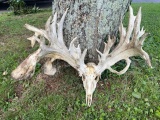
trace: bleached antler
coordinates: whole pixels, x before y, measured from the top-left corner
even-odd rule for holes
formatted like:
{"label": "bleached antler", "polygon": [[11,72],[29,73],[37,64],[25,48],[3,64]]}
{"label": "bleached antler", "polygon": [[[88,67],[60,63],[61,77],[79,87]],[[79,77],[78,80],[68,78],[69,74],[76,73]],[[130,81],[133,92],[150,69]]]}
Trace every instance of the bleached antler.
{"label": "bleached antler", "polygon": [[[145,60],[150,67],[152,67],[151,64],[149,56],[142,48],[143,43],[145,39],[148,34],[143,30],[143,27],[140,31],[141,15],[141,7],[139,10],[137,16],[134,16],[132,7],[129,7],[130,14],[129,18],[129,22],[127,31],[126,33],[126,28],[124,28],[122,22],[119,28],[120,36],[120,41],[116,48],[111,52],[109,54],[110,48],[111,48],[115,41],[114,38],[112,41],[109,36],[108,43],[105,43],[105,47],[103,53],[97,50],[97,51],[100,55],[99,62],[95,69],[96,69],[96,73],[101,75],[101,74],[105,69],[109,69],[111,72],[121,75],[119,74],[124,74],[128,69],[130,65],[131,61],[129,58],[129,57],[136,56],[140,56],[145,59]],[[119,72],[111,68],[111,66],[112,66],[120,60],[125,60],[127,64],[125,68],[121,71]]]}
{"label": "bleached antler", "polygon": [[45,30],[39,29],[33,26],[26,24],[25,25],[26,28],[36,33],[31,37],[27,39],[31,40],[31,46],[34,46],[35,42],[37,41],[40,45],[39,49],[34,53],[32,54],[17,67],[12,73],[12,77],[15,79],[22,80],[20,79],[25,79],[32,76],[34,73],[36,64],[40,59],[45,57],[50,58],[46,62],[44,66],[44,70],[45,74],[52,75],[54,75],[55,71],[55,69],[52,65],[52,62],[57,59],[60,59],[65,61],[71,65],[74,68],[79,71],[79,72],[81,76],[86,66],[84,63],[84,60],[87,50],[84,50],[82,54],[81,52],[80,45],[78,45],[77,49],[74,45],[75,38],[71,41],[69,49],[65,46],[63,39],[63,25],[67,10],[66,10],[58,24],[58,29],[56,29],[57,21],[57,13],[55,13],[53,19],[51,16],[47,21],[45,26]]}

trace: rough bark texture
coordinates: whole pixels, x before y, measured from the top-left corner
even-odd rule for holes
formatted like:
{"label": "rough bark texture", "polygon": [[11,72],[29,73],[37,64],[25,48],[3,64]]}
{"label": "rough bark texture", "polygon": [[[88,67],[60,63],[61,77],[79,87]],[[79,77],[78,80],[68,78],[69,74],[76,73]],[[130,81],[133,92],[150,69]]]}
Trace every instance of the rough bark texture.
{"label": "rough bark texture", "polygon": [[88,52],[86,57],[87,61],[96,62],[97,60],[97,55],[96,48],[102,50],[103,48],[102,40],[103,42],[108,34],[112,35],[116,35],[118,30],[119,25],[124,16],[125,12],[128,10],[128,6],[130,5],[131,0],[53,0],[53,4],[52,6],[53,12],[57,12],[58,14],[58,18],[60,18],[66,9],[69,8],[65,21],[64,28],[64,41],[65,41],[67,46],[68,46],[70,42],[74,37],[78,37],[77,44],[81,44],[81,47],[83,51],[86,47],[88,50]]}

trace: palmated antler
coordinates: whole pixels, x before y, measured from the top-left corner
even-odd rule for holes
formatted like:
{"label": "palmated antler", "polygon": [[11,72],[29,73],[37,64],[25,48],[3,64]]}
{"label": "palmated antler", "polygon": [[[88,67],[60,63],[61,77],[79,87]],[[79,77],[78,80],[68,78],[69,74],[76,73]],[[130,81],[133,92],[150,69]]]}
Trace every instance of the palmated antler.
{"label": "palmated antler", "polygon": [[[113,39],[111,39],[109,35],[108,40],[108,41],[109,42],[105,43],[105,47],[103,53],[97,50],[100,56],[98,65],[95,67],[96,71],[96,73],[101,75],[102,72],[106,69],[110,70],[112,72],[121,75],[119,74],[124,74],[128,69],[130,65],[131,61],[129,58],[129,57],[136,56],[140,56],[145,59],[145,60],[150,67],[152,67],[151,64],[149,56],[142,48],[143,43],[148,34],[143,30],[143,27],[140,31],[141,15],[141,7],[139,10],[137,16],[134,16],[132,7],[129,7],[130,14],[129,18],[129,22],[128,27],[126,32],[126,28],[124,28],[122,22],[119,28],[120,36],[120,41],[116,48],[111,52],[109,54],[109,52],[111,48],[115,42],[115,38]],[[111,66],[112,66],[120,60],[125,60],[127,64],[125,68],[119,72],[111,68]]]}
{"label": "palmated antler", "polygon": [[34,73],[36,64],[40,59],[45,57],[49,58],[44,65],[44,70],[45,74],[52,75],[54,75],[55,71],[56,71],[52,64],[53,61],[57,59],[60,59],[65,61],[71,65],[74,68],[79,71],[79,72],[81,76],[86,66],[84,63],[84,60],[87,50],[85,49],[82,54],[81,52],[80,45],[77,47],[74,46],[74,40],[75,42],[76,38],[73,39],[70,44],[69,49],[65,46],[63,39],[63,25],[67,10],[66,10],[62,17],[60,21],[57,26],[57,13],[54,14],[53,19],[52,16],[48,19],[45,26],[45,30],[39,29],[33,26],[26,24],[25,25],[26,28],[36,33],[32,36],[33,37],[28,38],[31,42],[31,46],[33,47],[36,41],[40,44],[39,48],[36,52],[32,54],[21,63],[12,73],[12,77],[15,79],[22,80],[20,79],[25,79],[32,76]]}

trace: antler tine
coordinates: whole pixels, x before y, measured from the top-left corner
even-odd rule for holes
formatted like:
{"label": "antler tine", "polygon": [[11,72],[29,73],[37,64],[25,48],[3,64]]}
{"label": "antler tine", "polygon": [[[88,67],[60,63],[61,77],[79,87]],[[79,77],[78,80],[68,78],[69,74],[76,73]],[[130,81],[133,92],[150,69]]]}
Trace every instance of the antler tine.
{"label": "antler tine", "polygon": [[79,67],[78,72],[79,70],[79,76],[82,76],[82,73],[86,72],[85,71],[86,66],[84,62],[85,57],[87,52],[87,49],[85,49],[81,55],[81,56],[79,60]]}
{"label": "antler tine", "polygon": [[73,57],[77,60],[76,61],[81,57],[81,52],[80,45],[78,45],[77,49],[74,44],[74,43],[77,39],[77,37],[75,38],[71,41],[69,48],[69,51],[72,57]]}
{"label": "antler tine", "polygon": [[122,21],[119,28],[120,36],[120,43],[118,44],[122,44],[124,42],[126,34],[126,28],[124,27]]}
{"label": "antler tine", "polygon": [[101,58],[103,55],[104,54],[97,49],[96,50],[100,56]]}
{"label": "antler tine", "polygon": [[139,41],[138,42],[139,45],[142,46],[143,46],[144,41],[147,37],[149,33],[144,33],[141,37]]}
{"label": "antler tine", "polygon": [[[137,15],[135,20],[134,31],[132,39],[135,41],[138,39],[140,38],[138,37],[142,37],[140,36],[139,35],[140,31],[141,17],[141,7],[140,7]],[[143,35],[144,34],[143,32],[142,36]],[[143,29],[142,28],[142,30],[143,30]]]}
{"label": "antler tine", "polygon": [[24,27],[31,31],[35,32],[35,33],[32,37],[26,38],[31,41],[31,46],[33,47],[36,41],[41,44],[45,43],[43,42],[45,41],[41,40],[37,37],[41,36],[39,35],[44,36],[48,41],[49,39],[45,31],[42,30],[28,24],[27,25],[26,23]]}
{"label": "antler tine", "polygon": [[28,24],[25,24],[24,27],[31,31],[35,32],[37,35],[41,35],[42,33],[43,32],[39,29],[35,27]]}
{"label": "antler tine", "polygon": [[59,47],[57,40],[58,41],[56,29],[57,27],[56,28],[57,20],[57,11],[54,15],[50,16],[46,24],[45,29],[49,37],[51,42],[50,43],[52,48],[56,43]]}
{"label": "antler tine", "polygon": [[125,40],[128,44],[129,43],[130,37],[132,33],[134,26],[134,24],[136,16],[133,15],[133,9],[130,5],[129,8],[129,12],[130,10],[129,15],[129,22],[127,31]]}
{"label": "antler tine", "polygon": [[[139,10],[135,20],[133,33],[132,42],[135,43],[138,41],[136,40],[140,38],[138,37],[142,37],[139,35],[140,31],[141,17],[141,8],[139,8]],[[142,35],[144,34],[143,32]],[[143,30],[143,29],[142,28],[142,30]]]}
{"label": "antler tine", "polygon": [[33,47],[35,45],[36,41],[34,34],[32,37],[26,38],[31,41],[31,47]]}
{"label": "antler tine", "polygon": [[50,31],[50,29],[49,28],[51,27],[49,27],[51,22],[52,17],[50,16],[47,21],[45,25],[45,29],[46,31]]}
{"label": "antler tine", "polygon": [[108,54],[111,48],[115,42],[116,38],[114,37],[112,40],[109,34],[108,36],[108,40],[106,44],[104,41],[105,46],[104,47],[103,53],[101,53],[97,48],[96,50],[99,54],[101,56],[98,56],[99,62],[105,62],[103,61],[107,58],[106,57]]}
{"label": "antler tine", "polygon": [[84,65],[84,61],[87,51],[87,49],[85,49],[82,54],[80,59],[80,63],[83,63]]}
{"label": "antler tine", "polygon": [[145,59],[147,63],[150,68],[153,68],[151,64],[150,58],[147,52],[146,52],[141,48],[142,53],[142,57]]}
{"label": "antler tine", "polygon": [[65,45],[63,39],[63,25],[66,14],[67,14],[68,8],[67,8],[60,21],[58,24],[58,39],[61,44]]}
{"label": "antler tine", "polygon": [[120,38],[119,42],[117,46],[112,52],[113,52],[120,48],[124,42],[125,41],[126,33],[126,28],[123,26],[122,21],[119,27],[120,37]]}
{"label": "antler tine", "polygon": [[50,28],[50,24],[52,19],[52,17],[50,16],[47,21],[45,25],[45,30],[46,31],[42,30],[43,31],[47,34],[48,34],[47,38],[48,37],[49,44],[53,43],[52,42],[52,36]]}
{"label": "antler tine", "polygon": [[77,39],[77,37],[76,37],[70,42],[69,50],[72,51],[70,49],[73,48],[75,48],[74,43]]}
{"label": "antler tine", "polygon": [[105,47],[103,53],[107,56],[110,50],[114,43],[115,43],[116,39],[114,36],[112,40],[109,34],[107,44],[105,42]]}
{"label": "antler tine", "polygon": [[49,41],[52,47],[55,41],[56,43],[57,39],[56,26],[57,22],[56,24],[57,20],[57,13],[56,13],[52,16],[54,17],[50,16],[47,21],[45,26],[45,30],[48,35]]}
{"label": "antler tine", "polygon": [[51,26],[51,31],[53,35],[52,34],[53,37],[52,38],[56,43],[57,39],[57,33],[56,29],[57,19],[57,11],[54,15],[54,16],[51,22],[52,22],[50,28]]}

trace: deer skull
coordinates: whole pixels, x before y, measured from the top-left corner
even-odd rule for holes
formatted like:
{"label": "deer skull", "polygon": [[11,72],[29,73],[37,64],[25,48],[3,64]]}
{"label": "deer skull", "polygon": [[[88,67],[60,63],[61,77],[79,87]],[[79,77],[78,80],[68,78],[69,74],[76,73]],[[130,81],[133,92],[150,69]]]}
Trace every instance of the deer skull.
{"label": "deer skull", "polygon": [[[85,56],[87,52],[86,48],[82,53],[79,44],[77,48],[73,45],[76,38],[71,41],[69,48],[66,47],[63,38],[63,25],[65,17],[67,13],[67,9],[62,17],[60,21],[57,26],[57,13],[54,14],[53,17],[49,17],[47,21],[45,26],[45,30],[39,29],[33,26],[26,24],[25,27],[36,33],[32,37],[28,38],[31,42],[31,46],[33,47],[36,40],[40,44],[39,48],[36,52],[32,54],[17,67],[12,73],[12,77],[19,80],[21,79],[25,79],[32,76],[35,70],[36,63],[43,57],[49,58],[44,66],[45,70],[45,74],[52,75],[56,72],[56,69],[52,66],[52,62],[57,59],[60,59],[65,61],[78,71],[80,76],[82,77],[83,84],[86,94],[86,102],[89,107],[92,102],[92,96],[95,89],[100,76],[105,69],[111,70],[110,71],[119,75],[124,74],[128,69],[132,60],[128,59],[133,56],[141,56],[147,63],[152,68],[149,56],[142,48],[143,43],[147,35],[143,29],[143,27],[140,31],[141,15],[141,7],[139,10],[137,16],[134,16],[132,7],[129,7],[130,12],[128,28],[124,28],[121,22],[119,29],[120,35],[120,39],[118,44],[114,50],[110,51],[111,47],[115,44],[115,38],[111,39],[109,35],[107,43],[105,43],[104,51],[102,52],[97,50],[99,57],[99,64],[90,63],[86,64],[84,62]],[[125,60],[127,64],[125,68],[119,72],[111,68],[115,64],[121,60]],[[46,39],[49,44],[46,44]]]}
{"label": "deer skull", "polygon": [[83,84],[86,94],[86,104],[89,106],[91,106],[92,101],[92,97],[93,93],[95,90],[97,83],[99,80],[99,76],[97,76],[95,69],[95,64],[93,63],[88,63],[86,68],[85,73],[82,74],[82,78]]}

